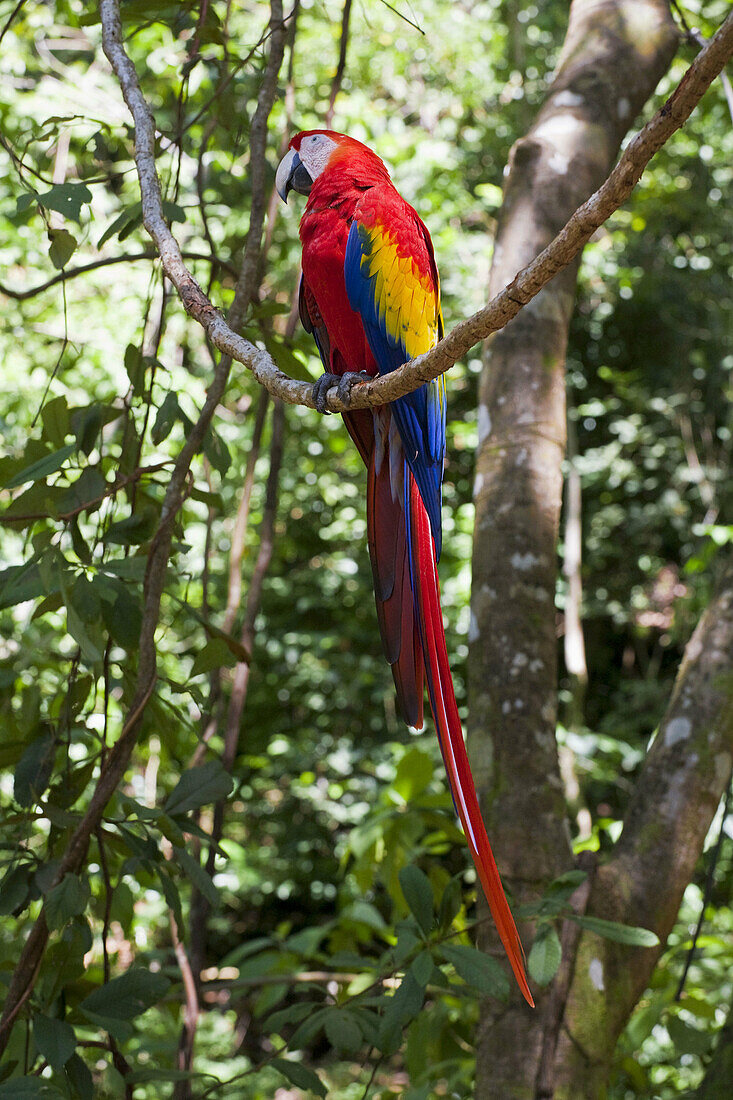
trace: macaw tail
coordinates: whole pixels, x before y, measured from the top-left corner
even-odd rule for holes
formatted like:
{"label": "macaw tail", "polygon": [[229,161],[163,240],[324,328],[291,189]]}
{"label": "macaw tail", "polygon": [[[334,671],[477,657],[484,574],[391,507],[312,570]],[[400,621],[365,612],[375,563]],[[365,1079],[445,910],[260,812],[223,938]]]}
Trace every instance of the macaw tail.
{"label": "macaw tail", "polygon": [[413,477],[408,473],[406,477],[405,498],[409,493],[408,532],[415,613],[421,638],[426,678],[432,712],[455,807],[460,820],[495,924],[520,989],[530,1006],[534,1006],[525,971],[523,948],[502,885],[498,870],[483,822],[464,741],[447,653],[434,548],[428,516]]}
{"label": "macaw tail", "polygon": [[429,520],[418,486],[404,459],[404,452],[389,420],[361,410],[344,414],[344,420],[368,468],[367,527],[378,617],[385,655],[392,668],[399,708],[406,723],[418,727],[422,725],[423,681],[427,680],[429,698],[454,803],[495,923],[521,991],[530,1005],[535,1005],[527,983],[522,947],[483,823],[463,737],[447,653],[440,601],[435,552]]}

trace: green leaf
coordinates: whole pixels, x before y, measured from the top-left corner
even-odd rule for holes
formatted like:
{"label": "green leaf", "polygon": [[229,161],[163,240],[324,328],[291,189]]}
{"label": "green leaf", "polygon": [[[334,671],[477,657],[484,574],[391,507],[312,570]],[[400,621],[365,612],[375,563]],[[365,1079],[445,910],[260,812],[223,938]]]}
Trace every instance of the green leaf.
{"label": "green leaf", "polygon": [[59,470],[70,456],[77,450],[76,444],[68,444],[34,462],[13,476],[2,488],[11,489],[24,484],[40,480]]}
{"label": "green leaf", "polygon": [[130,930],[134,914],[134,895],[126,882],[120,880],[114,888],[110,911],[110,920],[118,921],[126,935]]}
{"label": "green leaf", "polygon": [[444,959],[451,964],[462,979],[478,991],[503,1000],[509,993],[509,982],[505,972],[499,963],[490,956],[472,946],[456,944],[442,944],[440,950]]}
{"label": "green leaf", "polygon": [[434,772],[433,760],[428,753],[413,746],[404,755],[397,766],[395,778],[391,787],[404,799],[405,803],[409,803],[422,793],[432,781]]}
{"label": "green leaf", "polygon": [[0,915],[9,915],[20,909],[26,901],[29,891],[30,865],[22,864],[11,869],[5,876],[0,884]]}
{"label": "green leaf", "polygon": [[45,593],[45,587],[40,577],[40,572],[36,563],[29,563],[19,566],[14,566],[0,572],[0,609],[6,608],[25,601],[29,599],[33,599]]}
{"label": "green leaf", "polygon": [[183,937],[185,930],[183,919],[181,901],[180,895],[177,886],[169,874],[162,867],[157,867],[156,869],[161,886],[167,905],[172,912],[179,932],[179,936]]}
{"label": "green leaf", "polygon": [[212,906],[217,906],[219,902],[219,895],[211,877],[198,861],[183,848],[174,848],[174,858],[181,867],[184,873],[199,892],[205,896]]}
{"label": "green leaf", "polygon": [[82,573],[77,578],[73,585],[69,594],[69,602],[84,623],[95,621],[99,616],[101,609],[101,598],[99,588]]}
{"label": "green leaf", "polygon": [[428,934],[433,925],[434,915],[432,888],[426,874],[416,866],[411,864],[401,869],[399,873],[399,879],[401,888],[406,901],[410,909],[424,933]]}
{"label": "green leaf", "polygon": [[427,950],[422,950],[413,961],[410,967],[410,972],[421,987],[426,988],[434,969],[434,962],[431,953]]}
{"label": "green leaf", "polygon": [[35,201],[44,208],[56,211],[67,217],[80,223],[81,208],[92,201],[92,194],[86,184],[67,182],[62,184],[56,184],[47,192],[33,197]]}
{"label": "green leaf", "polygon": [[163,200],[162,207],[166,219],[171,223],[186,223],[186,214],[184,209],[178,204],[168,200]]}
{"label": "green leaf", "polygon": [[297,1023],[311,1014],[316,1006],[314,1002],[302,1003],[292,1004],[285,1008],[275,1012],[268,1016],[265,1022],[265,1026],[269,1032],[276,1033],[280,1032],[284,1024],[289,1023]]}
{"label": "green leaf", "polygon": [[68,231],[61,229],[50,229],[48,232],[50,240],[49,256],[55,268],[59,270],[63,269],[66,265],[76,249],[78,245],[77,239]]}
{"label": "green leaf", "polygon": [[302,1064],[288,1061],[277,1057],[271,1061],[270,1065],[281,1074],[292,1084],[299,1088],[310,1091],[321,1097],[327,1097],[326,1088],[316,1073]]}
{"label": "green leaf", "polygon": [[87,1016],[108,1018],[115,1020],[130,1020],[142,1014],[164,997],[170,985],[169,980],[161,974],[134,967],[119,977],[113,979],[86,997],[78,1007]]}
{"label": "green leaf", "polygon": [[139,545],[152,536],[156,528],[158,514],[156,509],[151,505],[145,505],[139,510],[122,520],[112,523],[105,532],[103,540],[106,544],[114,544],[126,546]]}
{"label": "green leaf", "polygon": [[611,941],[627,945],[643,947],[653,947],[659,945],[659,939],[654,932],[642,927],[628,925],[595,917],[568,913],[567,917],[585,929]]}
{"label": "green leaf", "polygon": [[142,202],[137,202],[122,212],[104,231],[97,244],[99,250],[111,237],[129,227],[128,234],[137,225],[141,224],[142,220]]}
{"label": "green leaf", "polygon": [[421,941],[415,930],[415,925],[413,921],[401,921],[396,925],[397,941],[393,953],[395,965],[399,967],[412,952]]}
{"label": "green leaf", "polygon": [[540,985],[547,985],[555,975],[561,962],[562,952],[560,941],[553,926],[546,924],[541,927],[534,942],[528,958],[528,968],[530,976]]}
{"label": "green leaf", "polygon": [[94,1084],[91,1072],[79,1055],[74,1054],[65,1067],[66,1078],[78,1096],[80,1100],[94,1100]]}
{"label": "green leaf", "polygon": [[14,799],[20,805],[26,807],[34,805],[46,789],[52,773],[56,743],[53,733],[46,732],[30,743],[16,766],[14,777]]}
{"label": "green leaf", "polygon": [[[289,377],[308,382],[313,382],[313,376],[310,370],[294,352],[285,338],[279,334],[271,331],[263,331],[258,327],[252,326],[252,335],[255,339],[259,338],[264,340],[267,349],[280,369]],[[277,307],[277,312],[281,311],[281,303],[274,303]]]}
{"label": "green leaf", "polygon": [[565,872],[552,881],[547,888],[547,894],[559,891],[564,892],[569,886],[574,890],[588,878],[588,872],[578,869]]}
{"label": "green leaf", "polygon": [[124,365],[132,386],[135,396],[140,397],[144,395],[144,386],[145,364],[141,349],[132,344],[128,344],[125,351],[124,358]]}
{"label": "green leaf", "polygon": [[702,1030],[686,1024],[679,1016],[671,1015],[665,1021],[667,1030],[676,1050],[681,1054],[693,1054],[699,1056],[705,1055],[709,1050],[713,1041],[713,1035],[710,1028]]}
{"label": "green leaf", "polygon": [[231,466],[231,457],[228,448],[217,432],[213,428],[209,428],[204,440],[203,447],[203,452],[211,464],[223,478]]}
{"label": "green leaf", "polygon": [[180,410],[177,395],[170,391],[165,397],[158,410],[155,422],[151,431],[151,440],[156,447],[167,438],[179,416]]}
{"label": "green leaf", "polygon": [[218,760],[211,760],[198,767],[192,768],[183,773],[178,783],[167,799],[164,805],[165,812],[170,815],[179,815],[207,804],[216,802],[228,796],[233,787],[233,780]]}
{"label": "green leaf", "polygon": [[424,997],[424,991],[409,971],[404,977],[399,987],[393,996],[387,1000],[385,1010],[380,1024],[377,1045],[386,1056],[394,1053],[400,1045],[402,1027],[416,1017],[422,1008]]}
{"label": "green leaf", "polygon": [[90,890],[88,884],[72,873],[67,873],[61,882],[51,890],[47,896],[44,911],[48,928],[52,931],[62,928],[68,921],[84,912],[90,896]]}
{"label": "green leaf", "polygon": [[147,558],[143,554],[134,556],[107,561],[101,566],[104,572],[123,579],[141,581],[144,579],[147,567]]}
{"label": "green leaf", "polygon": [[354,1054],[360,1049],[363,1039],[357,1017],[346,1009],[334,1008],[327,1015],[324,1022],[324,1029],[328,1040],[332,1048],[339,1052]]}
{"label": "green leaf", "polygon": [[191,672],[192,677],[208,672],[221,667],[231,667],[236,664],[238,659],[224,639],[219,637],[214,637],[198,652],[194,660]]}
{"label": "green leaf", "polygon": [[41,417],[44,428],[43,434],[52,444],[59,448],[63,447],[65,438],[70,426],[69,415],[66,398],[61,395],[46,402],[41,410]]}
{"label": "green leaf", "polygon": [[83,656],[88,663],[93,664],[102,660],[104,647],[101,631],[97,629],[97,622],[92,622],[86,624],[74,607],[70,604],[66,607],[67,617],[67,630],[80,647]]}
{"label": "green leaf", "polygon": [[106,480],[98,468],[94,466],[88,466],[81,473],[79,477],[75,479],[65,492],[59,504],[59,510],[64,513],[81,510],[96,510],[100,505],[106,489]]}
{"label": "green leaf", "polygon": [[449,928],[460,909],[462,902],[462,890],[460,881],[454,877],[448,883],[441,898],[439,908],[439,924],[441,928],[445,929]]}
{"label": "green leaf", "polygon": [[84,957],[93,943],[91,930],[83,917],[77,917],[67,924],[60,936],[49,948],[46,955],[45,969],[46,977],[43,988],[44,997],[47,1003],[53,1003],[66,985],[77,980],[85,972]]}
{"label": "green leaf", "polygon": [[142,610],[139,598],[130,591],[127,585],[115,580],[112,582],[114,594],[114,601],[102,601],[102,616],[106,627],[112,639],[125,649],[129,651],[136,648],[138,644],[142,619]]}
{"label": "green leaf", "polygon": [[97,437],[101,429],[103,420],[103,411],[100,405],[94,404],[89,406],[74,409],[70,415],[70,423],[76,439],[77,445],[86,455],[90,454],[95,445]]}
{"label": "green leaf", "polygon": [[75,1050],[76,1044],[76,1037],[73,1028],[64,1021],[36,1013],[33,1017],[33,1035],[36,1046],[41,1054],[48,1062],[55,1071],[59,1072],[71,1057]]}

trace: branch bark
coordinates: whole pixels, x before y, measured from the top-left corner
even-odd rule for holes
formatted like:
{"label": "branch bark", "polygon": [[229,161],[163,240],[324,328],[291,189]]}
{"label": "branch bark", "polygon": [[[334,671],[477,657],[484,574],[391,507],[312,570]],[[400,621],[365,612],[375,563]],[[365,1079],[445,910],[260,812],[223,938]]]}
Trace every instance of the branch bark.
{"label": "branch bark", "polygon": [[[435,348],[388,375],[354,386],[348,406],[337,398],[335,388],[330,391],[326,407],[334,413],[357,408],[376,407],[412,391],[445,372],[478,342],[505,327],[553,278],[570,265],[599,226],[628,198],[651,158],[684,123],[700,99],[733,54],[733,12],[697,56],[670,98],[631,142],[607,179],[574,213],[539,255],[531,253],[524,257],[525,266],[506,283],[483,309],[457,325]],[[133,67],[118,38],[110,43],[114,66],[137,126],[146,134],[145,156],[139,168],[145,226],[158,248],[166,275],[175,286],[185,310],[203,327],[209,339],[223,354],[243,364],[268,391],[285,402],[315,408],[310,384],[292,379],[279,370],[269,354],[238,335],[209,300],[184,263],[181,253],[163,215],[155,172],[149,170],[154,135],[150,115],[141,94]],[[609,0],[596,0],[589,8],[606,6]],[[256,264],[250,276],[256,277]]]}

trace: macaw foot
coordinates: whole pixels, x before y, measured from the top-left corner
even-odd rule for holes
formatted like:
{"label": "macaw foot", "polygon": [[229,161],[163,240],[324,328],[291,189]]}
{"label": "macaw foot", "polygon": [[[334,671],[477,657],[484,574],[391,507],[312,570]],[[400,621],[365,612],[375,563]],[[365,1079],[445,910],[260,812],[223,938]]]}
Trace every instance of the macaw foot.
{"label": "macaw foot", "polygon": [[371,376],[365,371],[360,372],[349,372],[339,375],[326,372],[313,384],[312,395],[316,409],[322,414],[330,413],[326,406],[327,394],[331,387],[336,386],[339,399],[347,406],[350,402],[350,394],[353,386],[369,380]]}

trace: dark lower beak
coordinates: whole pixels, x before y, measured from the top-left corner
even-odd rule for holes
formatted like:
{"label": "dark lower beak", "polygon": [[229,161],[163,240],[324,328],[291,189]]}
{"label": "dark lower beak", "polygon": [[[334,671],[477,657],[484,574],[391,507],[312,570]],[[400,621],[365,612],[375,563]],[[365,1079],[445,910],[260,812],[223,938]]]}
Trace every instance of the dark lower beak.
{"label": "dark lower beak", "polygon": [[290,191],[293,190],[305,196],[309,195],[313,181],[296,151],[292,150],[281,163],[278,169],[276,184],[279,195],[286,202]]}

